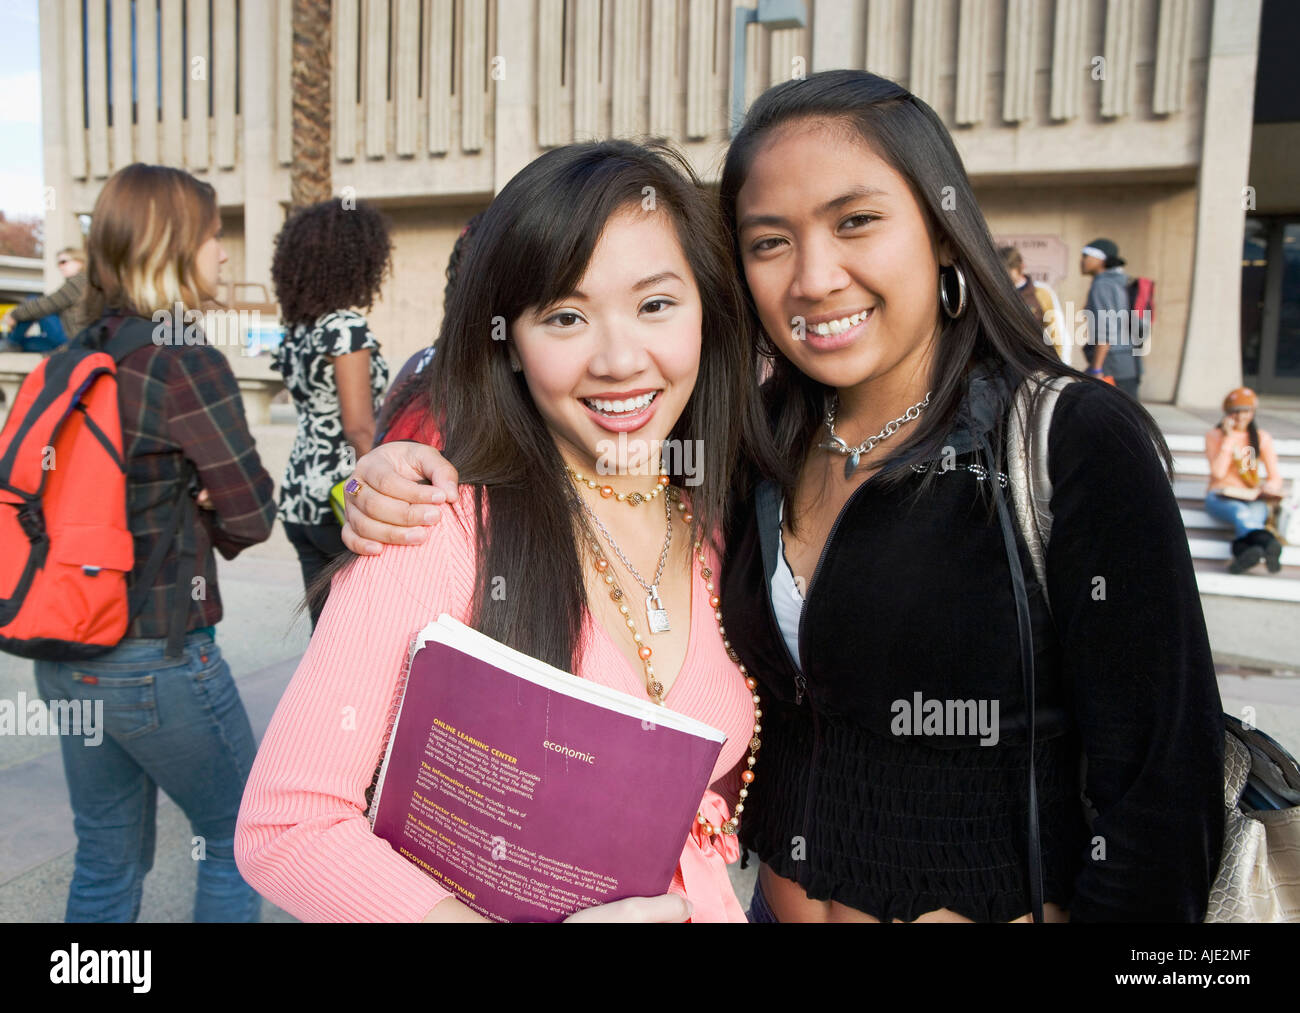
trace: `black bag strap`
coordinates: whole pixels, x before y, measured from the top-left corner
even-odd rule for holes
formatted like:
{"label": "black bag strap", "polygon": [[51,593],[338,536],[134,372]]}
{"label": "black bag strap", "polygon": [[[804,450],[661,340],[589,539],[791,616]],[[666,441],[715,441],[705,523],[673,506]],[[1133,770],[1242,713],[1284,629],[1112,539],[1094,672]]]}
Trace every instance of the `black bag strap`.
{"label": "black bag strap", "polygon": [[[142,568],[138,571],[128,602],[128,624],[132,623],[143,609],[168,553],[174,545],[177,550],[177,585],[169,604],[166,657],[180,657],[187,629],[191,600],[189,590],[179,584],[196,568],[197,554],[191,527],[194,505],[190,490],[197,473],[191,461],[185,460],[179,477],[171,511]],[[155,344],[155,324],[140,317],[111,312],[81,333],[77,339],[110,355],[116,363],[142,348]]]}
{"label": "black bag strap", "polygon": [[1035,762],[1036,732],[1035,667],[1032,627],[1023,569],[1008,508],[996,478],[996,462],[985,436],[980,433],[979,438],[992,477],[991,482],[1010,571],[1015,599],[1026,715],[1027,753],[1027,841],[1029,890],[1032,916],[1036,924],[1043,924],[1043,880],[1039,810]]}

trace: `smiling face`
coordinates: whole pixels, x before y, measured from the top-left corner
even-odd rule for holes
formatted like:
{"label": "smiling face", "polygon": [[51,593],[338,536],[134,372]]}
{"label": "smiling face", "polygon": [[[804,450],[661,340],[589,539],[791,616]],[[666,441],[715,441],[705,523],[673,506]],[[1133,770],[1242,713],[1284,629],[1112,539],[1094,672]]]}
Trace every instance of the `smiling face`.
{"label": "smiling face", "polygon": [[700,294],[668,213],[628,209],[610,217],[576,290],[560,301],[527,311],[512,324],[511,335],[532,398],[571,468],[589,476],[613,471],[644,474],[659,459],[651,451],[670,434],[694,388],[700,365],[702,310]]}
{"label": "smiling face", "polygon": [[737,199],[739,245],[746,279],[766,333],[798,369],[819,382],[842,389],[887,376],[926,375],[938,328],[938,275],[940,263],[950,262],[931,239],[926,220],[905,181],[846,124],[813,118],[777,127],[758,149]]}

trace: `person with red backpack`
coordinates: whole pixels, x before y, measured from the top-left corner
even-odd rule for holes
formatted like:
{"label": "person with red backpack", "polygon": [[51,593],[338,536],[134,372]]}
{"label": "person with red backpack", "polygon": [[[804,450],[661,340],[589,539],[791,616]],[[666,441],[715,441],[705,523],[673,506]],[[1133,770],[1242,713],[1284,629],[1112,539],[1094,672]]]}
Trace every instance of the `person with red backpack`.
{"label": "person with red backpack", "polygon": [[249,433],[236,381],[223,351],[206,343],[191,314],[212,298],[223,253],[215,190],[182,170],[136,163],[112,175],[94,204],[82,317],[95,322],[27,377],[0,433],[0,649],[34,659],[37,686],[43,699],[103,708],[102,742],[61,734],[60,741],[78,841],[65,920],[123,922],[138,918],[145,875],[153,865],[157,790],[160,785],[190,818],[199,862],[194,921],[257,921],[261,899],[241,878],[233,859],[233,837],[242,791],[256,752],[252,729],[230,671],[214,639],[222,613],[214,550],[228,559],[270,535],[275,514],[274,489]]}
{"label": "person with red backpack", "polygon": [[1126,262],[1119,254],[1118,246],[1109,239],[1097,238],[1081,250],[1080,270],[1092,279],[1085,308],[1089,322],[1089,334],[1084,349],[1089,375],[1103,377],[1135,399],[1139,399],[1139,388],[1143,372],[1142,359],[1149,350],[1150,330],[1154,312],[1154,282],[1146,278],[1130,278],[1123,269]]}

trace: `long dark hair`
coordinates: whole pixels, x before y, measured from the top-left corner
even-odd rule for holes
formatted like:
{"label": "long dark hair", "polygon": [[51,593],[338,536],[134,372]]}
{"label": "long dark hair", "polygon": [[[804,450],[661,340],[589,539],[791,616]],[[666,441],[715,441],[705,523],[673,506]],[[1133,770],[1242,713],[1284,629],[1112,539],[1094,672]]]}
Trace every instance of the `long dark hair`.
{"label": "long dark hair", "polygon": [[[847,124],[906,181],[927,222],[931,237],[946,241],[966,280],[968,306],[957,320],[941,314],[942,328],[935,352],[929,408],[885,460],[878,478],[885,483],[900,482],[913,473],[905,464],[937,457],[956,417],[972,366],[982,361],[1002,368],[1005,400],[1032,373],[1074,377],[1107,386],[1059,361],[1025,303],[1016,294],[974,195],[960,157],[945,126],[929,106],[897,83],[863,71],[833,70],[776,85],[757,98],[727,153],[720,188],[722,210],[739,276],[744,277],[737,224],[737,199],[758,151],[773,128],[795,120],[830,119]],[[796,369],[763,332],[751,294],[745,286],[746,304],[761,337],[763,353],[773,360],[773,374],[764,389],[778,448],[786,455],[784,489],[788,502],[793,497],[793,477],[824,417],[824,398],[829,388]],[[1127,402],[1157,447],[1168,472],[1173,462],[1156,423],[1137,403],[1111,388],[1117,403]],[[991,443],[1000,459],[1004,436],[1000,423]],[[930,468],[922,488],[938,473]],[[955,295],[955,279],[943,279]]]}
{"label": "long dark hair", "polygon": [[[758,364],[754,336],[746,331],[742,297],[716,207],[681,156],[666,146],[607,141],[572,145],[549,151],[522,169],[495,198],[476,225],[447,304],[436,355],[422,374],[425,408],[437,422],[445,454],[474,498],[478,560],[471,624],[483,633],[559,667],[576,669],[586,595],[578,530],[581,506],[549,429],[532,399],[523,374],[511,369],[504,329],[526,312],[557,302],[577,288],[608,220],[623,208],[638,207],[669,215],[702,300],[702,349],[695,388],[668,439],[701,442],[700,482],[690,488],[694,538],[707,539],[724,525],[728,490],[741,462],[775,466],[755,381]],[[681,481],[682,454],[666,457],[673,478]]]}

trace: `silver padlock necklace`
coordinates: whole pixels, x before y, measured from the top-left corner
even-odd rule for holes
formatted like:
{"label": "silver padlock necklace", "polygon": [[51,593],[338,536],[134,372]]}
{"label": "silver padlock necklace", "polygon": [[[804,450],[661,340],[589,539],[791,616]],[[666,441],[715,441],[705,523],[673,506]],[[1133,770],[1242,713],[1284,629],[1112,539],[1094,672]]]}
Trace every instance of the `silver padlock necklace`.
{"label": "silver padlock necklace", "polygon": [[669,553],[672,533],[671,502],[669,496],[664,496],[667,527],[664,544],[661,552],[653,583],[647,584],[623,552],[608,530],[581,496],[579,496],[580,505],[600,531],[617,556],[646,593],[646,606],[647,624],[650,634],[656,634],[670,631],[668,612],[662,605],[658,588]]}

